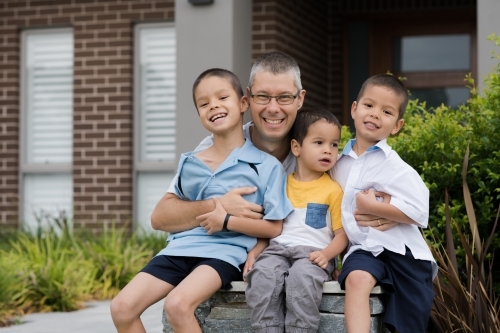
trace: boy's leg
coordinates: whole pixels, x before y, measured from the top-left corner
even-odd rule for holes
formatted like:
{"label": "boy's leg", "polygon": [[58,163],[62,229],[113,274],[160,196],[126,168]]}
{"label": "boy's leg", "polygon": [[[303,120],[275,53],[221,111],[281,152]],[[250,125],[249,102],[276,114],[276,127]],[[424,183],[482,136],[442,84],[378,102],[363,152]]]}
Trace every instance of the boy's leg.
{"label": "boy's leg", "polygon": [[370,331],[371,322],[369,301],[370,293],[377,281],[370,273],[360,270],[354,270],[349,273],[345,279],[345,310],[344,308],[347,332],[352,333],[366,333]]}
{"label": "boy's leg", "polygon": [[147,273],[140,272],[127,284],[113,300],[111,304],[111,315],[118,332],[122,333],[129,332],[146,332],[140,319],[140,315],[150,306],[165,297],[169,292],[173,290],[174,286]]}
{"label": "boy's leg", "polygon": [[291,257],[294,259],[292,266],[289,270],[289,274],[286,280],[286,307],[285,332],[302,333],[314,333],[318,330],[320,318],[319,306],[321,302],[324,282],[330,280],[334,265],[330,263],[325,270],[311,262],[309,258],[310,253],[319,249],[303,246],[298,246],[289,249]]}
{"label": "boy's leg", "polygon": [[222,281],[220,276],[214,268],[207,265],[200,265],[191,272],[173,291],[169,293],[165,300],[165,311],[167,319],[175,333],[191,333],[202,332],[194,315],[195,308],[204,301],[210,298],[216,291],[220,289],[222,285]]}
{"label": "boy's leg", "polygon": [[281,255],[285,248],[275,244],[271,244],[257,259],[253,267],[246,277],[248,284],[246,291],[246,301],[251,310],[250,319],[254,332],[265,333],[282,333],[284,330],[284,311],[285,313],[283,291],[285,280],[285,276],[289,267],[289,260]]}

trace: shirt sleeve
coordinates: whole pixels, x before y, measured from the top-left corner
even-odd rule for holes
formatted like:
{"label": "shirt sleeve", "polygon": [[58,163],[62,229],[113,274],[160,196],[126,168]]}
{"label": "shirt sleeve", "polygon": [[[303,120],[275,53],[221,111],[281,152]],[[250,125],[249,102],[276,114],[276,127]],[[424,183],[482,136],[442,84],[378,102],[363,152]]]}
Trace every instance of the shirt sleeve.
{"label": "shirt sleeve", "polygon": [[330,213],[331,219],[332,230],[334,231],[343,227],[342,225],[341,208],[343,193],[339,185],[335,182],[336,187],[334,189],[331,194],[329,206]]}
{"label": "shirt sleeve", "polygon": [[282,165],[276,160],[276,162],[273,166],[268,178],[263,180],[262,184],[267,187],[264,193],[264,201],[263,205],[264,209],[264,219],[269,220],[279,220],[283,219],[293,211],[293,207],[286,194],[286,173]]}
{"label": "shirt sleeve", "polygon": [[408,166],[409,170],[401,172],[392,177],[390,183],[387,184],[387,190],[384,188],[379,190],[392,194],[390,203],[397,208],[414,221],[422,228],[426,228],[428,224],[429,212],[429,191],[425,184],[418,173],[410,167]]}

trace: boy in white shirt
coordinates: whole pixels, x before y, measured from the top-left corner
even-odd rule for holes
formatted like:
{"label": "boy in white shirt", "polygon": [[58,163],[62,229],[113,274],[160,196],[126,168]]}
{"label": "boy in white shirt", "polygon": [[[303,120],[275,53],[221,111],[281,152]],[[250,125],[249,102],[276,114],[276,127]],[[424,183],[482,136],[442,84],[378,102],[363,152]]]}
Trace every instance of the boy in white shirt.
{"label": "boy in white shirt", "polygon": [[[389,328],[403,333],[412,332],[425,332],[427,325],[434,295],[432,281],[437,272],[437,266],[419,228],[428,227],[429,191],[416,171],[399,157],[386,142],[387,137],[398,132],[404,124],[403,116],[408,100],[408,93],[402,82],[392,75],[385,74],[371,77],[363,85],[356,101],[352,103],[351,112],[356,130],[356,137],[347,144],[335,166],[334,177],[344,190],[342,205],[342,217],[344,229],[350,241],[350,247],[344,258],[342,270],[338,280],[342,288],[346,290],[345,315],[348,333],[369,332],[370,324],[369,293],[375,285],[381,285],[386,294],[384,321]],[[376,215],[399,223],[394,227],[382,232],[375,228],[358,226],[354,217],[355,213]],[[387,193],[392,197],[377,197],[379,191]]]}

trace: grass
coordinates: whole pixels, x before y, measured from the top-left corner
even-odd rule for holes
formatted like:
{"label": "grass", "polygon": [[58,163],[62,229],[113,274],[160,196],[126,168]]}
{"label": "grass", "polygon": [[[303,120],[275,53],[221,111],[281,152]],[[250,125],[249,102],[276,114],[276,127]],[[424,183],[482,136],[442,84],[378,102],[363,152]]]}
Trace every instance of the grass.
{"label": "grass", "polygon": [[37,231],[35,235],[22,232],[16,232],[0,235],[0,327],[13,324],[19,316],[32,312],[73,311],[83,307],[85,301],[93,299],[112,299],[165,244],[166,235],[138,233],[128,235],[125,227],[119,228],[112,226],[97,237],[82,233],[75,235],[69,231],[67,220],[55,227]]}

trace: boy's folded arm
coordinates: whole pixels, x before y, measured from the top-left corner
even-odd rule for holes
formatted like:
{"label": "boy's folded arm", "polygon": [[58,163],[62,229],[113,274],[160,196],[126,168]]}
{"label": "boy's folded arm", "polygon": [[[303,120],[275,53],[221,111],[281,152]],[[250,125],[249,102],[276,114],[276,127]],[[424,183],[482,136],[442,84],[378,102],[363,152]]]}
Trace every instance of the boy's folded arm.
{"label": "boy's folded arm", "polygon": [[262,238],[273,238],[281,234],[282,229],[283,225],[283,220],[275,220],[253,219],[242,217],[235,216],[231,216],[228,222],[227,226],[228,230],[233,231],[239,232],[250,236]]}
{"label": "boy's folded arm", "polygon": [[[420,212],[415,208],[405,202],[394,197],[391,198],[391,203],[379,202],[375,198],[369,190],[368,193],[359,192],[356,197],[357,213],[375,215],[383,218],[401,223],[419,225],[417,226],[422,226],[422,222],[427,219],[424,211]],[[404,213],[403,211],[407,211],[411,212],[410,216]]]}

